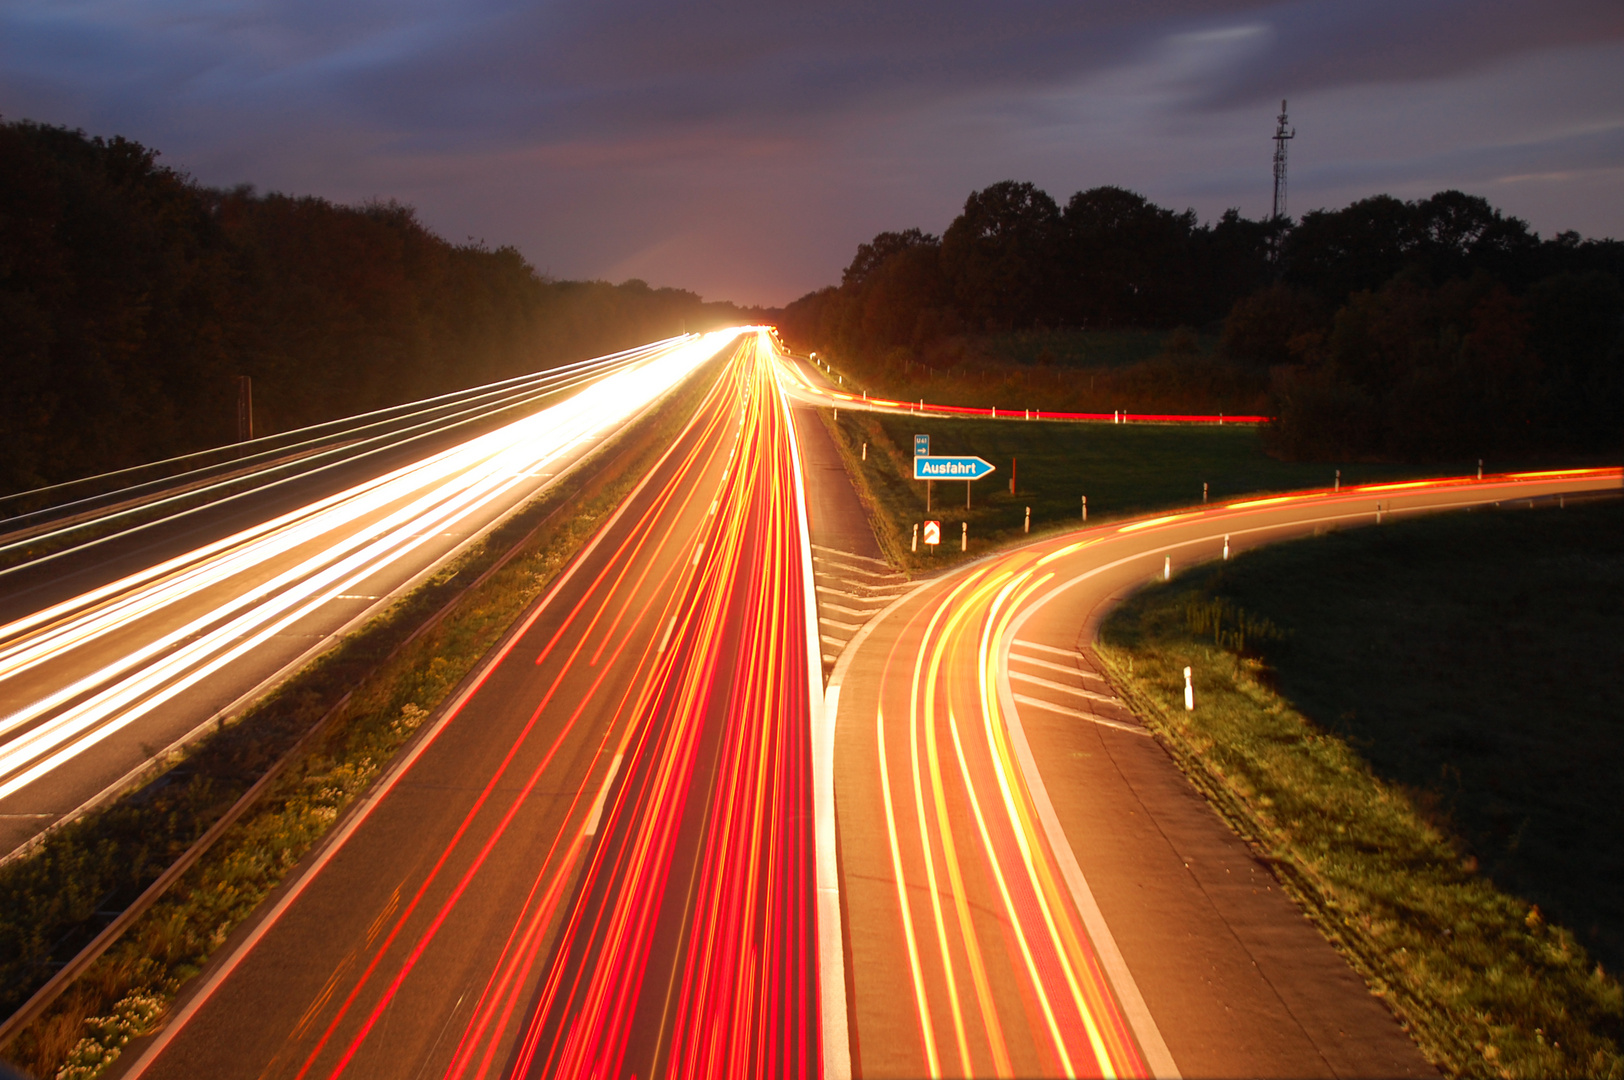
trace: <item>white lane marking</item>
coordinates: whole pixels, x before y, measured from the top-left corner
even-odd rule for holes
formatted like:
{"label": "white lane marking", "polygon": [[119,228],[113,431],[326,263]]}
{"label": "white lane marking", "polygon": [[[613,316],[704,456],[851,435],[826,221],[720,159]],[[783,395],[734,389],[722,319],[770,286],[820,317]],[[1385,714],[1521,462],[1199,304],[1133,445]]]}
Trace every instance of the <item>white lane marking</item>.
{"label": "white lane marking", "polygon": [[878,559],[820,545],[810,545],[814,550],[872,563],[890,570],[890,565],[882,559]]}
{"label": "white lane marking", "polygon": [[685,428],[592,537],[570,561],[530,612],[518,622],[475,674],[465,677],[453,699],[440,707],[439,713],[391,763],[369,791],[354,804],[348,816],[325,838],[316,856],[296,878],[283,880],[284,893],[265,916],[170,1018],[124,1074],[125,1080],[138,1080],[309,885],[484,684],[488,677],[507,657],[600,545],[697,425],[704,410],[703,404],[692,416]]}
{"label": "white lane marking", "polygon": [[838,612],[850,616],[862,617],[865,618],[873,614],[875,609],[865,610],[855,609],[843,606],[830,602],[826,602],[821,605],[823,610]]}
{"label": "white lane marking", "polygon": [[1010,679],[1077,696],[1092,701],[1115,704],[1121,703],[1115,696],[1099,694],[1091,691],[1020,672],[1009,671],[1007,675]]}
{"label": "white lane marking", "polygon": [[1087,713],[1065,706],[1021,694],[1015,693],[1012,698],[1018,703],[1036,707],[1060,714],[1088,721],[1103,726],[1143,736],[1150,737],[1151,733],[1144,727],[1095,714]]}
{"label": "white lane marking", "polygon": [[662,655],[666,648],[672,635],[674,629],[674,625],[677,619],[677,615],[673,614],[667,621],[666,627],[656,651],[655,655],[658,656]]}
{"label": "white lane marking", "polygon": [[824,693],[806,494],[795,424],[783,383],[775,375],[773,382],[777,406],[784,421],[790,447],[803,581],[813,778],[816,908],[818,942],[821,1045],[824,1080],[851,1080],[851,1035],[846,1009],[845,962],[838,867],[834,788],[834,730],[832,702]]}
{"label": "white lane marking", "polygon": [[1078,658],[1081,654],[1075,650],[1067,650],[1035,642],[1020,640],[1016,640],[1011,643],[1020,647],[1074,659]]}
{"label": "white lane marking", "polygon": [[610,768],[591,807],[584,830],[586,835],[595,835],[597,829],[600,822],[601,815],[608,793],[622,763],[623,754],[618,753],[613,756]]}
{"label": "white lane marking", "polygon": [[829,618],[820,616],[818,619],[819,624],[833,627],[837,629],[854,632],[860,628],[860,624],[854,624],[843,622]]}
{"label": "white lane marking", "polygon": [[823,564],[827,568],[832,567],[850,573],[860,575],[867,578],[886,578],[895,579],[903,576],[891,571],[875,571],[854,565],[823,557],[814,557],[814,561]]}
{"label": "white lane marking", "polygon": [[1094,679],[1102,681],[1107,681],[1104,676],[1092,671],[1056,664],[1033,657],[1018,655],[1012,652],[1010,659],[1037,666],[1060,673]]}

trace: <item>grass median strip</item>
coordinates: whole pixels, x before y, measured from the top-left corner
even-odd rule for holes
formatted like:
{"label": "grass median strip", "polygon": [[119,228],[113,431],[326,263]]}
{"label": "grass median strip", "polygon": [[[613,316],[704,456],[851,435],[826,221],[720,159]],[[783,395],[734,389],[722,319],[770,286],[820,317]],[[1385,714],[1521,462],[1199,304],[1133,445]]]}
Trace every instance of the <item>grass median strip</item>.
{"label": "grass median strip", "polygon": [[[1617,771],[1624,740],[1611,681],[1619,670],[1618,615],[1624,608],[1624,504],[1615,502],[1557,509],[1481,511],[1345,532],[1270,548],[1145,589],[1106,621],[1099,652],[1125,697],[1234,828],[1268,859],[1308,914],[1409,1026],[1423,1050],[1450,1075],[1624,1077],[1624,993],[1603,964],[1619,956],[1621,822]],[[1193,668],[1196,709],[1184,710],[1182,668]]]}
{"label": "grass median strip", "polygon": [[[325,731],[201,860],[39,1018],[3,1048],[9,1060],[41,1077],[89,1078],[116,1059],[125,1043],[159,1023],[169,1001],[329,828],[565,565],[672,443],[714,381],[714,363],[676,390],[666,403],[398,604],[196,748],[159,782],[48,837],[31,856],[0,868],[0,1008],[12,1011],[103,924],[97,913],[125,906],[330,710]],[[524,546],[493,574],[484,575],[520,543]]]}
{"label": "grass median strip", "polygon": [[[1342,485],[1463,474],[1476,466],[1465,462],[1414,466],[1361,463],[1282,462],[1265,454],[1258,427],[1091,423],[914,417],[846,410],[821,409],[887,556],[898,567],[912,573],[929,572],[1041,534],[1076,528],[1082,524],[1082,499],[1088,499],[1089,524],[1170,508],[1202,504],[1204,483],[1212,502],[1260,492],[1333,486],[1340,468]],[[998,469],[973,485],[967,511],[965,481],[934,482],[931,511],[927,514],[925,482],[912,480],[912,434],[929,434],[933,455],[979,455]],[[938,551],[913,550],[912,526],[928,517],[942,521],[942,543]],[[961,552],[961,522],[968,523],[968,551]],[[1026,533],[1026,508],[1031,507],[1031,533]]]}

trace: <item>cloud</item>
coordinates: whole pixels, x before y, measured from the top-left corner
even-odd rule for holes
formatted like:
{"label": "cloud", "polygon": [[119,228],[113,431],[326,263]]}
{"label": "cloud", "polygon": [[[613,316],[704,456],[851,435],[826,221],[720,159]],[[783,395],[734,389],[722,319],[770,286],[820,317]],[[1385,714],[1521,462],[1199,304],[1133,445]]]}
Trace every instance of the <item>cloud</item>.
{"label": "cloud", "polygon": [[[1288,96],[1302,135],[1293,148],[1293,206],[1365,185],[1502,183],[1509,176],[1557,177],[1613,166],[1612,124],[1624,122],[1616,74],[1624,52],[1624,8],[1614,0],[1289,0],[1149,0],[1145,3],[953,0],[696,0],[688,5],[612,0],[0,0],[0,112],[138,137],[211,184],[245,182],[348,200],[391,194],[413,202],[448,236],[517,242],[538,266],[562,275],[630,274],[748,300],[777,302],[836,277],[855,243],[885,227],[943,228],[970,189],[1005,178],[1034,179],[1060,197],[1095,183],[1122,183],[1168,203],[1212,212],[1237,202],[1256,214],[1275,101]],[[1620,210],[1591,183],[1578,216],[1617,233]]]}

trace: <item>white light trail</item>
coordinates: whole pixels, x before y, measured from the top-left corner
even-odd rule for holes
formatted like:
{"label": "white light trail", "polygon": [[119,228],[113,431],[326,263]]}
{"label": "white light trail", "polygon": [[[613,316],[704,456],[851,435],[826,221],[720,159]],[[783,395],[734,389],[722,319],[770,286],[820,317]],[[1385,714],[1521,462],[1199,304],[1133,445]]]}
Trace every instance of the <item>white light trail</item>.
{"label": "white light trail", "polygon": [[[0,627],[0,687],[71,650],[106,647],[104,639],[144,620],[160,624],[125,651],[70,682],[53,688],[0,720],[0,781],[0,799],[12,795],[231,664],[377,573],[411,559],[426,543],[510,502],[517,488],[531,487],[537,474],[624,423],[737,337],[737,331],[722,331],[670,347],[631,367],[623,367],[556,405],[383,476],[52,607]],[[202,614],[184,618],[178,608],[212,590],[221,594]],[[320,549],[287,565],[296,550],[318,545]],[[279,568],[264,581],[252,580],[268,566]]]}

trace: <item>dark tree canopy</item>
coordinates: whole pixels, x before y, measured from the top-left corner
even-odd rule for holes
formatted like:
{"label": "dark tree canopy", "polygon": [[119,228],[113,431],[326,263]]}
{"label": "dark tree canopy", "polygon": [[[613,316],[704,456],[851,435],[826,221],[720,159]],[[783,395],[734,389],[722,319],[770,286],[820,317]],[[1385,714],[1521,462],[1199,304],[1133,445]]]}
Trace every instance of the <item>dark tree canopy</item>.
{"label": "dark tree canopy", "polygon": [[314,198],[206,189],[158,163],[156,152],[123,138],[99,139],[54,126],[0,122],[0,410],[0,494],[219,445],[235,437],[236,375],[253,378],[257,431],[282,430],[505,377],[675,334],[740,321],[741,312],[675,289],[650,289],[645,283],[557,282],[540,278],[514,249],[449,244],[424,228],[410,208],[388,201],[348,208]]}
{"label": "dark tree canopy", "polygon": [[810,294],[783,312],[784,331],[807,346],[898,371],[953,352],[943,344],[987,333],[1048,328],[1098,329],[1199,327],[1218,332],[1217,358],[1244,380],[1273,378],[1277,452],[1298,456],[1435,457],[1497,451],[1618,447],[1624,427],[1624,245],[1564,233],[1546,241],[1478,196],[1451,190],[1412,202],[1377,194],[1338,210],[1312,210],[1299,221],[1250,221],[1231,209],[1210,225],[1118,186],[1097,187],[1072,195],[1063,208],[1033,184],[1006,181],[972,193],[939,242],[919,229],[883,233],[860,247],[840,286]]}

